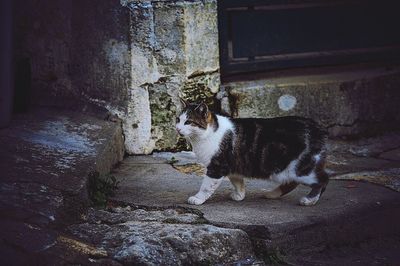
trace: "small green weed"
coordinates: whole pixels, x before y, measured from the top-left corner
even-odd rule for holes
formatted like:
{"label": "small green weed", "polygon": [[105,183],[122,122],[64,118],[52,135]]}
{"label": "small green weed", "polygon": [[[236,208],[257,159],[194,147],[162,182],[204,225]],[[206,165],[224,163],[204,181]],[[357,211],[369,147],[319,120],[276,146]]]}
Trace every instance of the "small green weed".
{"label": "small green weed", "polygon": [[177,159],[176,159],[173,155],[168,162],[168,163],[172,165],[180,161]]}
{"label": "small green weed", "polygon": [[114,195],[119,183],[114,176],[110,175],[100,176],[98,172],[94,172],[89,175],[89,196],[94,206],[101,207],[105,207],[107,203],[109,197]]}

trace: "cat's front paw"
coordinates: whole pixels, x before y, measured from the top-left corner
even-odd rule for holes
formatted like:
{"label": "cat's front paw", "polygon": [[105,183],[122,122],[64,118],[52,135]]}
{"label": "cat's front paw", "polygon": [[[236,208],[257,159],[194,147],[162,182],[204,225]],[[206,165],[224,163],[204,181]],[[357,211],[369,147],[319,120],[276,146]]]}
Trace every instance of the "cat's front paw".
{"label": "cat's front paw", "polygon": [[238,201],[242,201],[245,197],[245,192],[239,192],[235,191],[230,194],[232,195],[230,195],[233,200]]}
{"label": "cat's front paw", "polygon": [[313,198],[303,197],[301,198],[299,204],[303,206],[310,206],[314,205],[318,202],[319,198],[319,196]]}
{"label": "cat's front paw", "polygon": [[199,198],[195,196],[191,196],[190,198],[189,196],[188,202],[189,204],[196,205],[200,205],[204,203],[205,201],[205,199]]}

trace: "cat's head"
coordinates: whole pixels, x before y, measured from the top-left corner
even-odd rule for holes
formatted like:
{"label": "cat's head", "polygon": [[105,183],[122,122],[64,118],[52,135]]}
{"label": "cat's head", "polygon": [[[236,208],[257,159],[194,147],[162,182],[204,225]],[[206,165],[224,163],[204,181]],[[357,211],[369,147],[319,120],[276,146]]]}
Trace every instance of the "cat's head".
{"label": "cat's head", "polygon": [[206,134],[210,130],[214,127],[215,121],[215,115],[210,111],[205,103],[195,104],[186,102],[185,100],[181,99],[182,107],[182,111],[176,120],[176,128],[179,134],[185,137],[200,137]]}

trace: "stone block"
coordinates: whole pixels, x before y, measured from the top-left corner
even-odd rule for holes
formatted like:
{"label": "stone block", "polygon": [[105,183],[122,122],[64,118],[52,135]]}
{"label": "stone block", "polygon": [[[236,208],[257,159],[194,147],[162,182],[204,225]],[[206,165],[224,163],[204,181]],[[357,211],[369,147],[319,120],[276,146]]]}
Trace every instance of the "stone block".
{"label": "stone block", "polygon": [[217,4],[217,0],[209,0],[205,1],[195,1],[191,4],[187,3],[185,10],[185,35],[186,65],[186,75],[188,76],[199,73],[214,71],[219,69],[219,54],[218,37]]}
{"label": "stone block", "polygon": [[186,64],[186,53],[185,49],[186,35],[186,29],[184,11],[185,10],[184,6],[175,2],[156,2],[154,5],[154,36],[155,38],[153,50],[155,56],[161,72],[165,75],[173,75],[182,74],[185,72]]}
{"label": "stone block", "polygon": [[395,104],[400,101],[400,94],[397,89],[400,79],[397,71],[387,71],[383,69],[372,69],[374,70],[330,74],[313,76],[297,76],[286,78],[273,78],[254,81],[232,82],[223,86],[227,94],[223,105],[232,116],[242,118],[246,117],[267,118],[294,115],[312,118],[327,128],[332,136],[355,135],[373,133],[381,128],[388,127],[395,127],[394,121],[400,121],[400,117]]}
{"label": "stone block", "polygon": [[68,228],[69,232],[84,241],[89,241],[97,246],[101,246],[115,260],[123,264],[154,265],[212,265],[220,263],[231,263],[238,260],[254,256],[252,245],[248,236],[243,230],[222,228],[207,224],[204,224],[205,220],[197,214],[188,212],[183,208],[151,211],[140,209],[133,210],[129,207],[115,209],[110,212],[104,211],[92,211],[87,223],[73,225]]}

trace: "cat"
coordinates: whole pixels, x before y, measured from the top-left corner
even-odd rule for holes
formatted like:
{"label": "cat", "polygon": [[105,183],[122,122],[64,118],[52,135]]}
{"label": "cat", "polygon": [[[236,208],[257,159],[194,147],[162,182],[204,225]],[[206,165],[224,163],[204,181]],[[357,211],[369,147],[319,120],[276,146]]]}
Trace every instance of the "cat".
{"label": "cat", "polygon": [[198,193],[188,199],[189,204],[200,205],[210,198],[225,177],[229,178],[234,188],[230,198],[238,202],[245,198],[245,192],[244,177],[265,179],[269,179],[276,184],[276,188],[266,193],[266,198],[278,198],[288,193],[301,184],[311,187],[309,194],[300,199],[300,205],[309,206],[316,204],[327,186],[329,179],[324,167],[326,157],[325,144],[327,137],[327,132],[311,119],[292,116],[264,119],[247,118],[239,119],[234,119],[211,112],[206,104],[202,103],[198,104],[189,103],[182,99],[182,111],[176,121],[176,129],[178,133],[189,141],[199,162],[205,166],[207,171]]}

